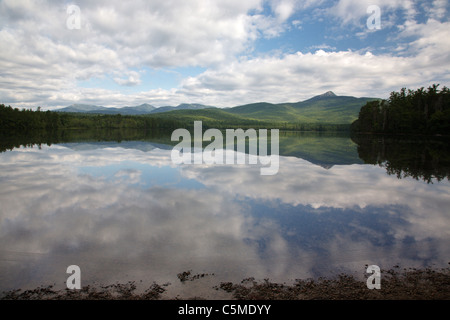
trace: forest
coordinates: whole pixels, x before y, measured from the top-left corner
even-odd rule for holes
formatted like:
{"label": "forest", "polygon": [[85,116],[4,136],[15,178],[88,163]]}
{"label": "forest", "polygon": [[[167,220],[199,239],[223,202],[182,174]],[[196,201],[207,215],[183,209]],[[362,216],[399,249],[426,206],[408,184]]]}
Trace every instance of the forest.
{"label": "forest", "polygon": [[427,89],[421,88],[414,90],[403,88],[398,92],[391,92],[390,97],[386,100],[380,100],[367,102],[361,109],[357,120],[353,122],[351,127],[352,132],[365,133],[406,134],[437,134],[446,135],[450,134],[450,88],[444,87],[439,91],[439,84],[434,84]]}
{"label": "forest", "polygon": [[0,132],[11,134],[20,134],[33,130],[43,130],[52,131],[62,129],[142,129],[156,131],[172,131],[178,128],[192,129],[194,121],[201,120],[205,129],[212,128],[224,129],[240,128],[244,129],[251,128],[257,129],[261,128],[303,131],[349,131],[350,127],[348,124],[316,123],[306,123],[282,121],[276,121],[247,119],[222,113],[218,117],[216,113],[221,111],[212,110],[193,110],[197,112],[170,111],[162,113],[145,115],[98,114],[43,111],[38,108],[35,112],[31,109],[20,109],[0,104]]}
{"label": "forest", "polygon": [[29,109],[23,109],[13,108],[0,103],[0,132],[13,134],[22,133],[32,130],[47,130],[70,129],[121,129],[126,128],[156,130],[173,130],[183,125],[180,121],[166,118],[123,115],[119,114],[113,115],[63,113],[61,112],[41,111],[39,107],[36,111]]}

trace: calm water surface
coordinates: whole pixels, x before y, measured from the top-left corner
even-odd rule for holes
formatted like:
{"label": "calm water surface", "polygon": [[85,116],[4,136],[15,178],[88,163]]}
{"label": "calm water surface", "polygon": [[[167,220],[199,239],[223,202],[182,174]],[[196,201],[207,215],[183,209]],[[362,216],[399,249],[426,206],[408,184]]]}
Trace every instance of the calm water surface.
{"label": "calm water surface", "polygon": [[78,142],[16,148],[0,153],[0,291],[52,284],[64,288],[67,277],[66,267],[74,264],[80,266],[82,285],[109,284],[131,281],[171,283],[176,293],[183,290],[176,276],[180,272],[191,270],[193,274],[208,273],[210,281],[239,281],[247,277],[266,278],[279,282],[289,282],[299,278],[335,275],[342,272],[349,272],[361,277],[365,276],[365,264],[375,264],[387,269],[397,264],[404,267],[447,267],[450,260],[450,184],[447,177],[440,179],[424,179],[387,173],[386,160],[380,159],[381,165],[366,164],[361,158],[361,150],[349,137],[311,136],[282,136],[279,173],[273,176],[261,176],[258,165],[173,165],[170,156],[172,146],[144,141],[106,142]]}

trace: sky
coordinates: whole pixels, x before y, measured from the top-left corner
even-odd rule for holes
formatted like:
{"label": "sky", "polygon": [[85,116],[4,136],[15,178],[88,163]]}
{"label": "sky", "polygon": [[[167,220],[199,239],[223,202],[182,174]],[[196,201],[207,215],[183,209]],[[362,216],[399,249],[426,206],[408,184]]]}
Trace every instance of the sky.
{"label": "sky", "polygon": [[0,102],[15,107],[49,110],[75,104],[92,104],[108,107],[134,106],[146,103],[156,106],[175,106],[182,103],[197,103],[221,107],[229,107],[261,101],[276,103],[301,101],[328,91],[349,96],[388,98],[390,93],[405,88],[415,89],[432,85],[450,86],[450,0],[415,1],[411,0],[144,0],[129,1],[103,0],[96,1],[0,0]]}

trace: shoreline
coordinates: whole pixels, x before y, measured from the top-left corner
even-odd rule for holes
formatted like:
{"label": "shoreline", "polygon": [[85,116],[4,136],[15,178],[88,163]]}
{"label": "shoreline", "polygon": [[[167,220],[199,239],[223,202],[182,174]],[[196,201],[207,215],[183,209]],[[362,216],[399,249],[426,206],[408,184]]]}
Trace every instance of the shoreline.
{"label": "shoreline", "polygon": [[[228,282],[221,282],[209,288],[216,291],[230,300],[366,300],[450,300],[450,267],[437,269],[427,268],[419,269],[415,268],[401,269],[397,266],[387,270],[382,270],[381,289],[368,289],[366,280],[358,280],[352,275],[343,273],[331,278],[305,279],[296,279],[294,283],[290,285],[272,282],[268,279],[258,281],[253,278],[246,278],[238,283]],[[78,290],[71,290],[67,289],[55,290],[53,285],[43,286],[29,290],[23,290],[19,289],[3,292],[0,297],[1,300],[209,300],[209,298],[193,293],[188,298],[166,295],[171,283],[159,284],[154,282],[146,289],[139,293],[136,281],[131,281],[123,284],[119,283],[103,286],[85,286]],[[181,283],[193,282],[213,276],[213,274],[191,274],[189,270],[177,275]]]}

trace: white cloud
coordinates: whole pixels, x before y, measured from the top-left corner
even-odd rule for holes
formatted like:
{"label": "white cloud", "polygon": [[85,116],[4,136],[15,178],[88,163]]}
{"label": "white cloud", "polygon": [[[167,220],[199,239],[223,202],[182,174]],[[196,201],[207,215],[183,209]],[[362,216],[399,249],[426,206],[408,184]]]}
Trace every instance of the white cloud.
{"label": "white cloud", "polygon": [[[289,54],[279,57],[271,57],[245,60],[228,65],[220,69],[208,71],[184,83],[183,89],[187,91],[194,91],[209,90],[213,92],[225,91],[235,99],[234,103],[261,101],[261,97],[268,102],[298,101],[324,92],[329,88],[342,95],[375,96],[387,97],[390,91],[397,90],[402,86],[408,84],[414,86],[421,84],[425,86],[438,75],[441,79],[450,80],[447,75],[450,70],[442,65],[442,61],[449,58],[441,55],[439,68],[437,65],[430,70],[430,64],[423,60],[424,56],[421,54],[415,57],[397,57],[389,55],[375,55],[364,52],[338,51],[326,52],[320,49],[314,53],[301,53]],[[424,78],[425,73],[429,78]]]}
{"label": "white cloud", "polygon": [[435,19],[441,19],[445,17],[447,13],[447,9],[449,5],[448,1],[446,0],[434,0],[432,4],[429,8],[429,12],[432,18]]}
{"label": "white cloud", "polygon": [[[173,105],[184,102],[196,102],[219,106],[232,106],[249,102],[262,101],[274,102],[297,101],[331,90],[339,94],[386,97],[390,91],[406,86],[427,86],[435,81],[447,86],[450,72],[446,66],[450,65],[448,54],[449,24],[445,20],[446,2],[436,0],[425,11],[429,19],[422,22],[415,20],[418,6],[414,1],[404,0],[389,1],[381,0],[368,1],[342,0],[336,2],[279,0],[264,2],[258,0],[246,1],[136,1],[129,3],[106,1],[79,1],[81,29],[69,30],[66,25],[67,18],[66,5],[50,1],[5,1],[0,2],[0,101],[18,106],[49,107],[64,106],[74,103],[93,103],[108,106],[119,106],[149,103],[157,105]],[[406,17],[395,36],[390,35],[390,40],[399,43],[394,51],[369,57],[362,51],[338,50],[321,39],[309,48],[326,49],[315,53],[271,51],[271,55],[262,55],[254,51],[256,42],[261,38],[270,39],[280,37],[291,28],[298,30],[299,25],[304,29],[304,25],[295,14],[300,11],[316,8],[314,15],[322,14],[322,18],[335,17],[341,26],[359,26],[363,38],[369,36],[365,31],[366,8],[373,3],[382,9],[382,24],[394,23],[398,11]],[[141,70],[145,68],[173,68],[202,66],[207,70],[196,76],[187,77],[171,89],[146,89],[130,91],[119,87],[141,87],[145,84]],[[79,81],[112,79],[119,88],[104,87],[86,88],[78,86]],[[265,6],[272,8],[270,13],[265,13]]]}
{"label": "white cloud", "polygon": [[226,62],[247,49],[252,42],[262,35],[274,37],[281,32],[279,24],[275,19],[257,14],[251,15],[249,11],[261,12],[261,4],[260,0],[246,1],[208,1],[136,1],[132,3],[105,1],[96,2],[86,1],[76,2],[80,9],[80,29],[67,29],[66,20],[70,17],[62,4],[46,1],[3,1],[0,5],[0,43],[2,48],[7,48],[0,53],[0,68],[2,72],[0,79],[2,100],[14,102],[31,103],[34,99],[27,96],[44,92],[47,98],[58,96],[60,91],[72,91],[77,80],[85,80],[93,78],[101,78],[108,74],[120,73],[124,76],[115,76],[114,81],[122,86],[139,85],[141,80],[132,69],[146,67],[154,68],[188,66],[211,66]]}
{"label": "white cloud", "polygon": [[[371,15],[367,13],[368,7],[373,5],[378,6],[381,10],[381,17],[384,22],[388,21],[393,11],[398,10],[402,11],[409,19],[416,15],[416,10],[414,0],[396,0],[392,1],[388,0],[340,0],[335,3],[335,5],[326,9],[326,13],[339,19],[343,25],[352,24],[358,26],[362,29],[366,27],[366,19]],[[360,22],[364,19],[363,23]]]}
{"label": "white cloud", "polygon": [[115,77],[114,80],[114,81],[120,85],[125,86],[132,86],[139,85],[141,82],[140,75],[138,72],[134,71],[130,71],[126,76],[126,78]]}
{"label": "white cloud", "polygon": [[273,9],[278,19],[283,22],[285,21],[293,14],[294,10],[294,2],[290,0],[280,0],[272,3]]}

